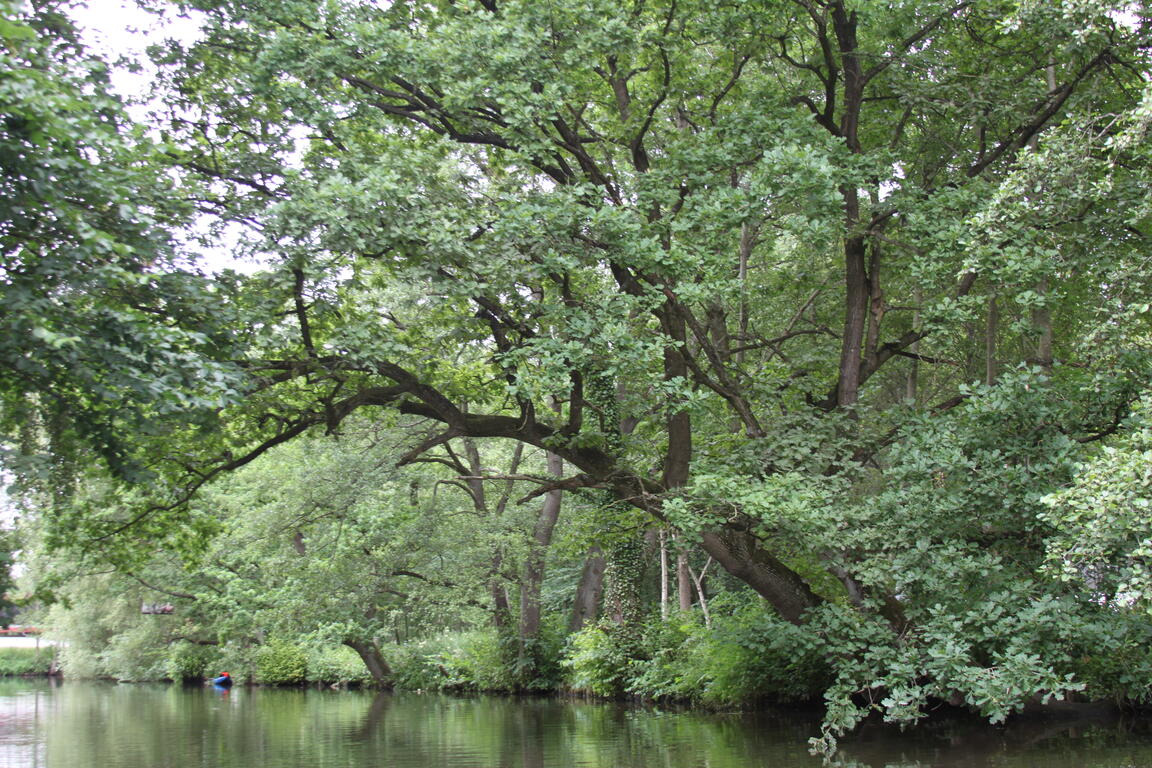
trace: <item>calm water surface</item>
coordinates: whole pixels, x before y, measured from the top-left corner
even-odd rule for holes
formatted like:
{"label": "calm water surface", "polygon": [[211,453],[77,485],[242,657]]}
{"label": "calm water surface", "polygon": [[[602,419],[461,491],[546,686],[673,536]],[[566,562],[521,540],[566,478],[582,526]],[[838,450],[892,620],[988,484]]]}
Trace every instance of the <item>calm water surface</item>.
{"label": "calm water surface", "polygon": [[[459,698],[431,695],[259,689],[237,689],[226,693],[207,688],[0,680],[0,768],[366,768],[723,768],[820,766],[822,762],[807,753],[807,739],[817,731],[812,713],[704,714],[543,699]],[[837,764],[856,768],[888,766],[1041,766],[1056,768],[1152,766],[1152,730],[1142,718],[1051,716],[1025,720],[1000,730],[970,722],[935,723],[907,735],[881,727],[867,729],[846,744]]]}

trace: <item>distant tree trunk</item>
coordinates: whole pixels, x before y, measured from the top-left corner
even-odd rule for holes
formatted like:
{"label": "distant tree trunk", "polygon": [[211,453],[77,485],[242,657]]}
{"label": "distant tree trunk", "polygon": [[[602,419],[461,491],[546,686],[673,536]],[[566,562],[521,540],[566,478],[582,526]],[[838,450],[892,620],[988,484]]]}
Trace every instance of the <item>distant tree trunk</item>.
{"label": "distant tree trunk", "polygon": [[512,611],[504,579],[501,573],[503,565],[503,553],[499,551],[493,556],[490,568],[489,582],[488,586],[493,608],[493,626],[499,630],[508,629],[512,624]]}
{"label": "distant tree trunk", "polygon": [[[690,415],[684,411],[670,415],[667,422],[668,444],[664,460],[663,483],[670,491],[685,486],[689,481],[693,447],[693,431]],[[677,348],[667,348],[665,352],[665,379],[688,378],[688,366]],[[691,584],[686,582],[685,562],[686,554],[680,551],[677,560],[677,581],[680,610],[685,610],[685,590],[688,594],[687,609],[691,608]],[[669,323],[676,332],[674,338],[683,341],[683,329],[681,320],[679,324]],[[743,248],[740,255],[743,261],[744,255]],[[746,269],[742,260],[741,269]]]}
{"label": "distant tree trunk", "polygon": [[[538,636],[540,625],[540,594],[545,568],[546,555],[561,508],[562,490],[553,490],[546,494],[534,529],[531,549],[526,559],[521,585],[520,640],[522,658],[527,644]],[[557,456],[549,452],[546,456],[548,475],[559,479],[563,473],[563,461]]]}
{"label": "distant tree trunk", "polygon": [[[909,352],[913,355],[906,383],[905,399],[915,406],[918,395],[919,362],[918,358],[920,345],[918,340],[910,345]],[[913,314],[913,330],[917,332],[921,331],[921,313],[920,306],[923,300],[922,289],[917,286],[914,297],[915,307]]]}
{"label": "distant tree trunk", "polygon": [[714,560],[710,556],[698,575],[689,568],[689,572],[696,589],[697,595],[705,623],[706,628],[711,628],[711,621],[707,598],[705,590],[705,579],[707,571]]}
{"label": "distant tree trunk", "polygon": [[[1032,315],[1033,323],[1040,333],[1037,343],[1036,361],[1045,371],[1049,370],[1053,363],[1053,335],[1051,313],[1050,308],[1047,305],[1034,309]],[[1048,278],[1046,277],[1037,282],[1036,291],[1047,302],[1049,286]]]}
{"label": "distant tree trunk", "polygon": [[578,586],[569,628],[571,632],[579,631],[589,622],[595,619],[599,611],[603,589],[604,574],[606,569],[606,561],[599,547],[594,545],[590,549],[584,565]]}
{"label": "distant tree trunk", "polygon": [[[1037,363],[1046,372],[1051,368],[1053,361],[1053,336],[1051,314],[1050,308],[1046,305],[1032,310],[1032,316],[1033,324],[1039,333],[1035,358]],[[1050,95],[1058,89],[1054,61],[1050,56],[1048,64],[1045,69],[1046,83]],[[1037,283],[1035,289],[1037,294],[1047,301],[1049,286],[1048,276],[1044,276]],[[1038,136],[1034,136],[1030,143],[1033,148],[1037,147]]]}
{"label": "distant tree trunk", "polygon": [[679,608],[683,613],[691,610],[693,604],[692,593],[692,584],[688,556],[686,552],[680,551],[677,557],[677,574],[678,600]]}
{"label": "distant tree trunk", "polygon": [[[491,515],[483,479],[484,472],[478,447],[473,439],[465,437],[462,441],[467,465],[457,463],[457,468],[465,477],[465,484],[477,514],[485,518]],[[488,587],[493,607],[493,624],[496,629],[502,631],[507,630],[513,626],[512,612],[504,577],[502,573],[504,557],[502,550],[497,549],[492,558],[489,573]],[[512,467],[509,473],[514,473],[519,460],[520,454],[519,449],[514,455]],[[501,512],[507,498],[507,491],[499,503],[497,513]]]}
{"label": "distant tree trunk", "polygon": [[746,222],[741,228],[737,276],[740,289],[740,302],[738,316],[738,343],[737,362],[743,364],[745,357],[744,347],[748,344],[749,317],[748,296],[748,266],[752,252],[756,244],[757,234],[756,228]]}
{"label": "distant tree trunk", "polygon": [[666,528],[661,528],[659,532],[660,589],[660,602],[661,616],[662,620],[667,620],[669,613],[669,582],[668,553],[667,540],[668,534]]}
{"label": "distant tree trunk", "polygon": [[[846,183],[840,190],[843,201],[845,233],[849,233],[843,243],[845,298],[845,312],[838,377],[836,405],[842,408],[852,408],[858,403],[866,327],[871,303],[871,284],[868,273],[868,252],[866,236],[860,232],[861,212],[858,186]],[[846,11],[842,4],[830,4],[832,24],[842,56],[843,76],[843,98],[839,129],[848,150],[856,155],[862,151],[858,131],[866,81],[862,71],[863,66],[857,48],[857,15]],[[717,557],[722,566],[725,561]]]}
{"label": "distant tree trunk", "polygon": [[377,643],[373,641],[368,642],[353,640],[345,640],[344,644],[357,652],[375,682],[382,686],[390,686],[392,671],[389,665],[384,658]]}
{"label": "distant tree trunk", "polygon": [[992,295],[989,299],[985,343],[985,383],[990,386],[996,383],[998,376],[997,345],[997,338],[999,327],[999,310],[996,297]]}

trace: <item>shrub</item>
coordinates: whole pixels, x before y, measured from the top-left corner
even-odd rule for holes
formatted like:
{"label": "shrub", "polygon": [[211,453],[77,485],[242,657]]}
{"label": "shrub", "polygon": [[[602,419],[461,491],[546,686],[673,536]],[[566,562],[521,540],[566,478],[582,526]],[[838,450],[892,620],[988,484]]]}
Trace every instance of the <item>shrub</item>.
{"label": "shrub", "polygon": [[308,677],[307,655],[303,649],[285,641],[276,639],[258,648],[255,656],[256,666],[256,681],[265,685],[297,685],[305,682]]}
{"label": "shrub", "polygon": [[221,666],[221,653],[217,647],[184,641],[179,641],[169,646],[165,664],[166,677],[177,682],[199,680],[217,675],[216,668]]}
{"label": "shrub", "polygon": [[1139,706],[1152,705],[1152,629],[1145,617],[1135,611],[1103,609],[1085,612],[1083,617],[1064,612],[1060,616],[1062,630],[1067,625],[1066,634],[1053,640],[1067,658],[1059,659],[1060,654],[1050,648],[1043,657],[1060,661],[1060,671],[1070,671],[1084,686],[1084,696],[1090,700],[1109,700]]}
{"label": "shrub", "polygon": [[506,661],[509,649],[496,632],[491,630],[475,630],[469,632],[455,633],[449,638],[448,653],[441,658],[441,662],[449,672],[450,683],[447,687],[463,690],[487,691],[508,690],[514,685]]}
{"label": "shrub", "polygon": [[7,676],[43,676],[49,674],[54,653],[51,647],[43,648],[8,648],[0,649],[0,677]]}
{"label": "shrub", "polygon": [[358,686],[373,684],[372,677],[357,653],[346,646],[313,646],[308,648],[306,661],[308,680],[315,683]]}
{"label": "shrub", "polygon": [[746,604],[738,607],[731,615],[718,615],[712,629],[690,657],[689,669],[698,669],[706,680],[699,698],[705,703],[724,706],[748,703],[763,699],[775,701],[792,701],[816,698],[832,681],[832,673],[823,655],[817,636],[810,628],[796,626],[765,611],[762,605]]}
{"label": "shrub", "polygon": [[511,652],[513,675],[519,689],[531,691],[552,691],[561,686],[564,680],[564,670],[562,662],[567,641],[566,617],[559,613],[551,613],[544,616],[538,637],[526,643],[522,653],[518,654],[518,640],[514,635],[506,641],[512,644]]}
{"label": "shrub", "polygon": [[624,693],[632,677],[631,666],[634,660],[624,647],[632,643],[621,643],[610,622],[602,620],[571,636],[562,665],[568,670],[567,683],[571,690],[601,696],[615,697]]}
{"label": "shrub", "polygon": [[388,647],[388,656],[392,661],[394,685],[398,688],[409,690],[439,690],[445,687],[445,680],[449,675],[448,671],[442,667],[442,638],[432,638]]}
{"label": "shrub", "polygon": [[630,692],[646,698],[661,699],[699,700],[710,677],[707,669],[702,669],[699,647],[706,642],[707,636],[701,620],[697,614],[679,614],[666,621],[658,619],[649,622],[643,637],[643,657],[633,662],[626,688]]}
{"label": "shrub", "polygon": [[232,642],[227,642],[216,647],[217,654],[213,660],[214,666],[205,668],[205,677],[215,677],[228,670],[234,683],[239,684],[256,682],[258,678],[258,656],[264,650],[264,646],[257,646],[246,643]]}
{"label": "shrub", "polygon": [[739,595],[727,595],[714,599],[712,628],[705,628],[699,614],[679,614],[668,620],[653,620],[646,626],[640,648],[629,655],[615,638],[612,626],[601,623],[572,636],[564,663],[569,671],[568,683],[573,689],[603,696],[617,696],[625,692],[652,699],[687,700],[717,706],[742,706],[761,700],[786,701],[815,698],[830,682],[830,672],[813,632],[787,623],[767,611],[762,601]]}
{"label": "shrub", "polygon": [[445,633],[438,636],[399,646],[393,646],[390,655],[393,660],[394,680],[397,687],[412,690],[510,691],[517,688],[515,671],[509,669],[507,661],[509,649],[494,629],[482,629],[462,632]]}
{"label": "shrub", "polygon": [[124,631],[112,636],[105,647],[98,655],[98,675],[124,681],[137,682],[158,680],[166,677],[167,645],[154,629],[146,623],[138,623]]}

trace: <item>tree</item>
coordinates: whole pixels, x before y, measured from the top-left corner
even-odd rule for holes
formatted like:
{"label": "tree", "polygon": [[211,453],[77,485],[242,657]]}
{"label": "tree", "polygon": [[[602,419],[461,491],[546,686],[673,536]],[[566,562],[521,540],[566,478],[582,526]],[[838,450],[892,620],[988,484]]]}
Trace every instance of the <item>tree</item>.
{"label": "tree", "polygon": [[[259,644],[271,638],[353,648],[378,685],[393,684],[389,648],[452,630],[488,623],[506,653],[501,677],[509,689],[538,684],[539,670],[554,667],[556,659],[541,657],[541,590],[550,540],[558,509],[546,502],[539,511],[515,501],[528,490],[523,480],[546,466],[544,458],[521,449],[464,440],[421,455],[405,468],[394,466],[409,431],[403,427],[349,419],[338,436],[307,435],[204,487],[187,514],[196,539],[184,543],[179,560],[157,543],[137,541],[126,550],[103,550],[103,560],[113,560],[133,596],[143,588],[176,603],[179,615],[205,628],[192,642]],[[113,487],[87,484],[90,524],[134,513],[133,498],[117,497]],[[65,575],[59,564],[39,568],[36,580],[44,588]],[[65,588],[80,603],[87,590],[82,582]]]}
{"label": "tree", "polygon": [[210,362],[230,343],[225,318],[211,311],[213,286],[197,273],[176,268],[189,254],[176,254],[170,230],[188,222],[188,208],[172,197],[171,183],[155,163],[157,152],[142,128],[131,126],[109,88],[107,65],[82,51],[74,28],[55,2],[38,3],[32,8],[7,0],[0,5],[0,297],[0,427],[6,464],[27,480],[43,480],[50,471],[58,493],[68,485],[68,461],[93,450],[116,471],[139,481],[147,475],[139,456],[132,455],[132,434],[151,428],[157,418],[210,420],[211,409],[224,404],[237,380],[227,366]]}
{"label": "tree", "polygon": [[14,532],[10,529],[0,529],[0,628],[7,628],[16,615],[17,605],[14,600],[15,581],[12,572],[15,561],[14,553],[16,549]]}
{"label": "tree", "polygon": [[1149,20],[1143,10],[1081,0],[1041,3],[986,0],[874,3],[828,0],[741,2],[455,2],[372,4],[195,1],[207,17],[203,43],[162,54],[171,94],[162,130],[187,194],[223,220],[250,228],[249,247],[276,260],[273,270],[242,285],[227,309],[253,329],[238,365],[249,374],[245,401],[225,411],[217,441],[171,465],[175,496],[109,523],[102,537],[179,511],[193,488],[313,429],[337,429],[349,416],[380,408],[427,421],[410,458],[457,439],[503,438],[549,451],[573,472],[539,490],[601,489],[676,528],[793,623],[808,627],[839,675],[829,694],[829,732],[852,726],[871,707],[900,722],[919,718],[929,697],[962,701],[998,719],[1034,696],[1075,689],[1077,642],[1039,604],[1088,624],[1107,620],[1097,605],[1036,571],[1051,536],[1041,499],[1072,477],[1077,459],[1095,442],[1117,433],[1148,378],[1145,316],[1129,311],[1148,297],[1147,271],[1139,268],[1149,226],[1146,89]]}
{"label": "tree", "polygon": [[1078,467],[1073,481],[1043,500],[1050,508],[1048,518],[1057,531],[1049,551],[1051,565],[1063,578],[1080,586],[1093,599],[1109,605],[1131,607],[1147,613],[1152,578],[1147,561],[1150,538],[1146,510],[1150,502],[1147,489],[1152,482],[1148,462],[1152,436],[1147,423],[1147,407],[1145,403],[1133,417],[1133,429],[1114,445],[1108,446]]}

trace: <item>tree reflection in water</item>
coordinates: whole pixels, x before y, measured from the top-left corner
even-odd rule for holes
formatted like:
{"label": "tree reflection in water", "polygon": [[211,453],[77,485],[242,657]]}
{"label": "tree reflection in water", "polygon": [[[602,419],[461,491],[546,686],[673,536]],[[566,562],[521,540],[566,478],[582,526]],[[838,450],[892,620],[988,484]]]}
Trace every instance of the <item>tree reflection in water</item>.
{"label": "tree reflection in water", "polygon": [[[240,688],[223,697],[209,688],[64,682],[0,681],[0,764],[8,768],[121,768],[264,767],[352,768],[387,765],[391,768],[542,768],[561,765],[579,768],[743,768],[752,764],[786,768],[822,765],[807,751],[807,740],[817,732],[818,712],[714,714],[551,699],[505,698]],[[918,766],[1113,766],[1119,764],[1152,764],[1152,739],[1146,726],[1099,709],[1088,712],[1025,718],[1006,728],[992,728],[978,721],[961,719],[933,722],[906,734],[883,727],[867,727],[844,745],[838,764],[863,768]]]}

